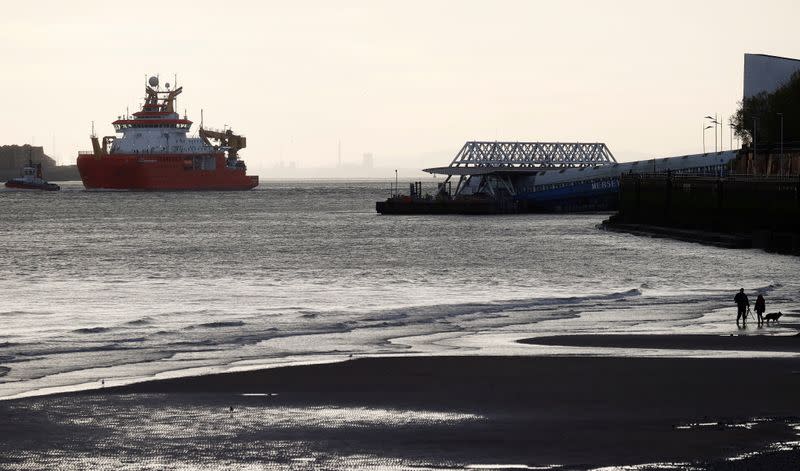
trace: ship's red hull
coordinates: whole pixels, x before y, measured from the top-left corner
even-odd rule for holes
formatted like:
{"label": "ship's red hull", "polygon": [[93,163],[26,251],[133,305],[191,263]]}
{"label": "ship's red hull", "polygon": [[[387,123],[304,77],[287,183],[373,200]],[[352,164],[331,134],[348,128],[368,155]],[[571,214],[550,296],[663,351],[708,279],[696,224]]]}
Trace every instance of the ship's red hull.
{"label": "ship's red hull", "polygon": [[250,190],[258,185],[258,176],[247,176],[244,168],[226,166],[224,154],[214,155],[214,165],[212,169],[200,169],[194,164],[192,155],[170,154],[116,154],[97,156],[84,153],[78,157],[77,164],[85,189],[137,190],[144,191],[191,191],[210,190],[223,191]]}

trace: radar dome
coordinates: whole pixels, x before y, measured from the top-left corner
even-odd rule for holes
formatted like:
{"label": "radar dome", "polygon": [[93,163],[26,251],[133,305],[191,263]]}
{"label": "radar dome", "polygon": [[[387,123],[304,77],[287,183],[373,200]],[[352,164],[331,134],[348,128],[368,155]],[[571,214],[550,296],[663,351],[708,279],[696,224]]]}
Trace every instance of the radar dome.
{"label": "radar dome", "polygon": [[168,89],[170,88],[170,83],[166,82],[168,83],[165,83],[165,88]]}
{"label": "radar dome", "polygon": [[151,76],[148,81],[149,85],[153,87],[157,87],[159,83],[159,81],[158,77],[154,76]]}

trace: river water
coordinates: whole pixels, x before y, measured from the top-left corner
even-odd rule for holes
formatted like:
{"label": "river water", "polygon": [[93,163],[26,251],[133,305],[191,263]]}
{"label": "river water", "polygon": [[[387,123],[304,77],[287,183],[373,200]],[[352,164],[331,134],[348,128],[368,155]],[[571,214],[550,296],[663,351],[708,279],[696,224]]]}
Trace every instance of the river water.
{"label": "river water", "polygon": [[[388,182],[265,182],[253,192],[161,193],[85,192],[79,183],[66,183],[60,193],[0,192],[0,399],[117,384],[153,378],[308,362],[335,361],[354,355],[464,354],[585,354],[587,349],[522,346],[515,339],[558,333],[738,333],[731,299],[739,287],[766,293],[769,311],[795,309],[800,298],[797,258],[752,250],[730,250],[677,241],[609,233],[596,228],[607,214],[486,216],[379,216],[373,202],[387,197]],[[621,352],[594,349],[591,354],[698,354],[694,352]],[[750,334],[787,335],[789,328],[749,328]]]}

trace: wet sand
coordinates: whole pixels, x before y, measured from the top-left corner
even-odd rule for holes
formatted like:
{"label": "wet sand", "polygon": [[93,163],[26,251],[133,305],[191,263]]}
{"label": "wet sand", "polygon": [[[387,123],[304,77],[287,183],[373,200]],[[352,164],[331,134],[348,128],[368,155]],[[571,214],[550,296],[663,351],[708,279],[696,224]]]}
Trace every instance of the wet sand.
{"label": "wet sand", "polygon": [[765,335],[729,335],[725,336],[717,335],[631,335],[625,334],[615,335],[566,335],[539,337],[520,340],[520,343],[540,345],[586,347],[652,349],[705,350],[754,352],[775,352],[800,353],[800,335],[781,336]]}
{"label": "wet sand", "polygon": [[[799,450],[774,452],[735,462],[720,461],[743,452],[766,450],[776,442],[798,440],[791,424],[799,422],[800,360],[789,358],[749,359],[672,358],[522,357],[455,357],[364,358],[324,365],[301,366],[158,381],[77,394],[0,403],[1,465],[17,458],[20,464],[55,454],[116,458],[122,452],[136,463],[189,463],[194,466],[253,463],[290,467],[307,458],[319,469],[348,469],[384,463],[400,466],[459,467],[474,463],[563,464],[574,470],[609,465],[663,462],[703,462],[707,469],[769,466],[777,469],[800,458]],[[77,464],[98,464],[84,459]],[[630,338],[629,345],[644,339]]]}

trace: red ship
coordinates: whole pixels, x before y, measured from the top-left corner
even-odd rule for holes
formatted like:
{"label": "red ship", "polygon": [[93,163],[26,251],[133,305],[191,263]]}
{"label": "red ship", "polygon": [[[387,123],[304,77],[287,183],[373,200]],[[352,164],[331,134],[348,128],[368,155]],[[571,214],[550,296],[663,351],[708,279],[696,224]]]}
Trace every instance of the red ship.
{"label": "red ship", "polygon": [[258,176],[246,176],[246,167],[237,152],[246,146],[246,137],[235,134],[229,129],[223,131],[199,128],[198,137],[187,136],[192,124],[185,115],[182,119],[175,110],[175,99],[183,91],[181,86],[170,91],[170,83],[165,83],[165,90],[160,90],[158,77],[151,77],[146,86],[146,97],[142,110],[113,122],[114,130],[122,136],[104,136],[100,142],[93,132],[91,139],[93,151],[79,152],[77,164],[85,189],[141,190],[158,191],[185,190],[217,190],[221,191],[250,190],[258,185]]}

